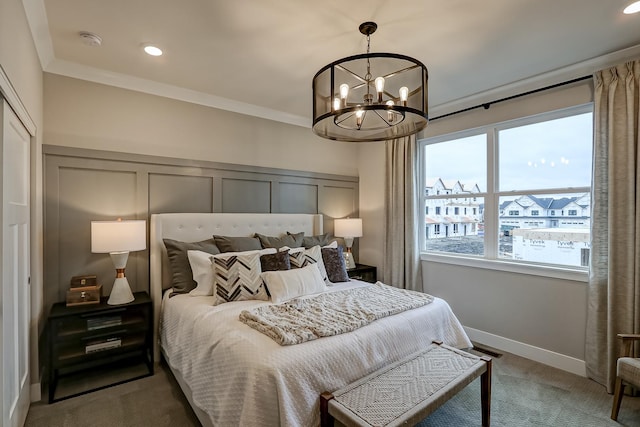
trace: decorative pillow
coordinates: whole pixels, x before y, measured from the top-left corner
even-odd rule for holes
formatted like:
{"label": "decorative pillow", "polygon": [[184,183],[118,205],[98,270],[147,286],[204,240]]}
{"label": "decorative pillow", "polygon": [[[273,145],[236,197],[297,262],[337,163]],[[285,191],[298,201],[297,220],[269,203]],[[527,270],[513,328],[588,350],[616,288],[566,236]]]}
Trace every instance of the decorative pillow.
{"label": "decorative pillow", "polygon": [[293,248],[302,246],[302,242],[304,234],[302,231],[302,233],[292,234],[289,233],[281,237],[277,237],[267,236],[257,233],[255,235],[259,240],[263,248],[276,248],[289,247]]}
{"label": "decorative pillow", "polygon": [[344,282],[350,281],[347,271],[342,247],[338,247],[336,248],[322,248],[321,251],[324,264],[327,274],[328,280],[333,283]]}
{"label": "decorative pillow", "polygon": [[302,240],[302,246],[306,248],[310,248],[314,246],[324,246],[328,245],[331,241],[332,237],[331,237],[330,233],[326,233],[322,235],[308,236],[304,236]]}
{"label": "decorative pillow", "polygon": [[194,296],[212,296],[215,282],[215,278],[212,267],[213,263],[213,255],[206,252],[193,250],[188,250],[187,252],[190,266],[193,273],[193,280],[197,283],[197,287],[189,292],[189,295]]}
{"label": "decorative pillow", "polygon": [[218,305],[226,302],[246,300],[269,300],[266,288],[260,276],[261,272],[260,257],[266,253],[275,253],[276,249],[266,249],[264,250],[249,251],[240,253],[222,253],[213,257],[213,270],[215,277],[215,287],[214,292],[215,298],[214,305]]}
{"label": "decorative pillow", "polygon": [[189,243],[168,239],[163,239],[168,255],[170,269],[172,273],[172,294],[178,294],[187,293],[196,288],[197,284],[193,279],[193,276],[187,253],[188,250],[199,250],[213,255],[221,253],[215,244],[214,239],[209,239],[202,241]]}
{"label": "decorative pillow", "polygon": [[222,253],[231,252],[239,252],[257,250],[262,249],[259,238],[253,237],[240,237],[222,236],[214,235],[213,237],[216,245]]}
{"label": "decorative pillow", "polygon": [[269,271],[288,270],[290,269],[290,265],[289,248],[278,252],[274,254],[267,254],[260,256],[261,268],[262,272]]}
{"label": "decorative pillow", "polygon": [[309,249],[301,248],[294,248],[289,251],[291,269],[303,268],[311,264],[319,264],[317,266],[323,280],[327,280],[327,276],[322,258],[321,247],[319,246],[315,246]]}
{"label": "decorative pillow", "polygon": [[284,271],[275,271],[263,272],[261,275],[269,291],[273,303],[280,303],[299,296],[319,293],[326,290],[326,286],[315,263],[302,268]]}

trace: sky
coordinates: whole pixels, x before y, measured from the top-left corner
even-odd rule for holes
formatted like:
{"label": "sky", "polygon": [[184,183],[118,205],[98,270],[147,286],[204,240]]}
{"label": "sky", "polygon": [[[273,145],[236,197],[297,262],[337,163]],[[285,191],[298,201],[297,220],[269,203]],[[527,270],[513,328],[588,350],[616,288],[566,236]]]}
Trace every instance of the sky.
{"label": "sky", "polygon": [[[592,151],[592,112],[514,128],[501,130],[499,134],[499,191],[516,191],[574,187],[589,187],[591,183]],[[475,136],[429,145],[425,149],[426,172],[427,182],[439,177],[446,181],[459,181],[464,184],[472,185],[477,183],[483,192],[487,190],[487,169],[486,138],[483,134]]]}

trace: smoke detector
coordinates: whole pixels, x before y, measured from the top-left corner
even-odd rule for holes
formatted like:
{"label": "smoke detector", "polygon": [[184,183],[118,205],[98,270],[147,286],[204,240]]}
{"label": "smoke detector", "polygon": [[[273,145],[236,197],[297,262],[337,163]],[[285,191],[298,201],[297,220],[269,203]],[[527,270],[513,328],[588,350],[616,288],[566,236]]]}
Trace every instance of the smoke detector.
{"label": "smoke detector", "polygon": [[85,31],[80,31],[79,36],[84,44],[90,46],[98,47],[101,46],[102,40],[103,39],[99,36],[97,34]]}

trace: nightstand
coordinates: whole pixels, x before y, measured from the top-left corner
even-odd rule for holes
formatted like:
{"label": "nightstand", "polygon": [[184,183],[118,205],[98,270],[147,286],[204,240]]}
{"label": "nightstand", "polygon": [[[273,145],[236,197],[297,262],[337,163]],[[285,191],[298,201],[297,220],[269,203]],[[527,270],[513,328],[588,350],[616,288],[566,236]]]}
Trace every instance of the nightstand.
{"label": "nightstand", "polygon": [[107,298],[102,298],[99,304],[67,307],[64,302],[53,304],[48,319],[48,381],[49,403],[65,399],[144,377],[153,375],[154,366],[153,353],[153,319],[151,299],[146,292],[136,292],[134,302],[120,305],[107,305]]}
{"label": "nightstand", "polygon": [[347,270],[348,276],[351,278],[373,283],[377,282],[377,269],[375,266],[371,266],[362,264],[356,264],[355,268]]}

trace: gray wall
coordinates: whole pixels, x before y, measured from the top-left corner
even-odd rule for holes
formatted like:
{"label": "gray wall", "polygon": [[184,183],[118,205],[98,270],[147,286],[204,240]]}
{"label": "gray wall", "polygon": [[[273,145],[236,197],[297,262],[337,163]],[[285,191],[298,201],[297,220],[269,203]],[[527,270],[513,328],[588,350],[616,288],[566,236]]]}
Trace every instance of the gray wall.
{"label": "gray wall", "polygon": [[[333,218],[358,215],[358,177],[178,159],[56,146],[44,145],[45,194],[44,267],[45,292],[44,301],[47,310],[53,302],[64,301],[71,276],[95,273],[103,287],[103,295],[109,295],[115,273],[108,254],[91,254],[90,239],[90,220],[147,219],[154,213],[185,212],[320,213],[324,214],[324,231],[333,231]],[[130,254],[126,274],[133,291],[149,290],[148,250]]]}

